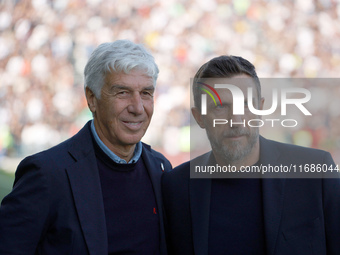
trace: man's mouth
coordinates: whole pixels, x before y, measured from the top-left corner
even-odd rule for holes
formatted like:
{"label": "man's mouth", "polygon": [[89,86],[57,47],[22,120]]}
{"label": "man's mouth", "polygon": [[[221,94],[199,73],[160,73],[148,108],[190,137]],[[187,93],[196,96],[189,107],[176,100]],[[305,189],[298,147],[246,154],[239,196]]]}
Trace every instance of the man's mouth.
{"label": "man's mouth", "polygon": [[143,122],[141,121],[137,122],[123,121],[123,124],[128,128],[132,130],[138,130],[141,126]]}
{"label": "man's mouth", "polygon": [[230,136],[226,137],[232,140],[236,140],[239,139],[243,137],[243,135],[236,135],[238,136],[234,135],[232,136]]}

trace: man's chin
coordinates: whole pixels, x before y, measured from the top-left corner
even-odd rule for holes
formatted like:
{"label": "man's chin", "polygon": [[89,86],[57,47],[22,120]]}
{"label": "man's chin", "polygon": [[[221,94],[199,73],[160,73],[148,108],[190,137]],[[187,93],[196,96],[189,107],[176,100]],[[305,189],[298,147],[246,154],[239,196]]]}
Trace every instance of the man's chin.
{"label": "man's chin", "polygon": [[134,135],[132,136],[128,136],[123,139],[122,138],[122,142],[124,145],[131,146],[132,146],[136,144],[141,141],[141,140],[143,136],[141,135]]}
{"label": "man's chin", "polygon": [[228,145],[223,147],[217,148],[214,149],[214,153],[216,154],[225,161],[229,163],[236,162],[238,162],[242,160],[247,157],[250,153],[252,149],[241,141],[233,141],[232,143],[228,143]]}
{"label": "man's chin", "polygon": [[225,151],[228,150],[228,151],[241,150],[245,149],[247,146],[247,139],[244,138],[246,137],[239,137],[239,138],[231,140],[228,140],[221,149]]}

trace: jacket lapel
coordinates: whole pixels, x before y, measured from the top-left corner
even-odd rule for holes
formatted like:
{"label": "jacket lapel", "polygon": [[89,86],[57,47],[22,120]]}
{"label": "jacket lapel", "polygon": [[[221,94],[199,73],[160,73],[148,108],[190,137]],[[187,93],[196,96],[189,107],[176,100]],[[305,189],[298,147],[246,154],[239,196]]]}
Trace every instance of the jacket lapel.
{"label": "jacket lapel", "polygon": [[144,144],[143,145],[142,158],[143,158],[146,168],[149,174],[154,191],[157,207],[157,212],[159,216],[160,224],[160,236],[161,254],[166,254],[165,234],[163,218],[163,207],[161,191],[161,177],[165,166],[164,162],[163,164],[160,160],[155,160],[156,158],[152,153],[150,147]]}
{"label": "jacket lapel", "polygon": [[106,255],[108,252],[107,239],[107,235],[104,206],[103,204],[100,179],[96,162],[96,158],[93,149],[92,140],[88,124],[75,136],[73,145],[69,149],[70,155],[77,161],[66,169],[69,179],[73,195],[78,216],[90,255]]}
{"label": "jacket lapel", "polygon": [[[190,188],[189,192],[190,200],[190,206],[192,221],[192,230],[194,250],[196,255],[208,255],[209,220],[210,206],[211,184],[211,179],[190,179]],[[194,167],[196,165],[209,165],[210,153],[203,155],[202,161],[190,161],[190,167]]]}
{"label": "jacket lapel", "polygon": [[[277,176],[273,176],[273,178],[269,179],[264,178],[262,181],[263,197],[263,206],[265,230],[265,236],[267,251],[267,255],[273,255],[275,251],[276,243],[279,233],[280,224],[282,215],[284,196],[285,178],[280,178]],[[262,137],[260,138],[261,158],[261,163],[264,165],[269,165],[273,166],[278,165],[279,153],[275,147],[268,145],[268,141]]]}

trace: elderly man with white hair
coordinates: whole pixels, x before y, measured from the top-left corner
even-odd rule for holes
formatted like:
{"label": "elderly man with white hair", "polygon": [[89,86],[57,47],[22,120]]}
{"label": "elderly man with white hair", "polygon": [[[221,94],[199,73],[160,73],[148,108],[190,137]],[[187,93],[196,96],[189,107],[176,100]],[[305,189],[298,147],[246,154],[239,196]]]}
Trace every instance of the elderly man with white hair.
{"label": "elderly man with white hair", "polygon": [[60,254],[89,255],[126,254],[166,254],[160,184],[162,173],[171,169],[171,164],[166,158],[140,141],[149,126],[153,111],[153,99],[158,72],[158,68],[149,52],[142,46],[126,40],[119,40],[112,43],[104,43],[97,47],[92,54],[85,68],[85,93],[89,108],[93,115],[93,120],[89,121],[76,135],[64,142],[50,149],[25,158],[18,167],[12,192],[3,200],[0,209],[0,254]]}

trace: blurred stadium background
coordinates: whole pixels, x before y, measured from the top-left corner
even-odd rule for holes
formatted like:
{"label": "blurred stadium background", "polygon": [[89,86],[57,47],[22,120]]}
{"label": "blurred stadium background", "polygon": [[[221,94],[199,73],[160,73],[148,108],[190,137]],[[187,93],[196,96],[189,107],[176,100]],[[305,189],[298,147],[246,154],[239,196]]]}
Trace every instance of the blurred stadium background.
{"label": "blurred stadium background", "polygon": [[[223,54],[239,55],[248,59],[256,66],[259,77],[340,78],[340,0],[298,0],[294,1],[272,0],[159,0],[111,0],[0,0],[0,199],[10,190],[13,180],[13,174],[19,161],[26,156],[50,147],[72,136],[91,118],[83,92],[83,70],[86,62],[94,48],[103,42],[125,39],[144,44],[152,52],[160,69],[155,99],[155,111],[151,125],[143,140],[165,154],[175,166],[189,159],[190,139],[189,131],[190,121],[190,78],[202,64],[213,57]],[[331,94],[323,97],[325,104],[333,108],[332,114],[326,108],[318,113],[317,120],[298,130],[293,130],[279,137],[282,141],[318,147],[330,151],[337,161],[340,157],[339,148],[340,112],[329,103],[340,98],[340,86],[334,88]],[[275,139],[276,134],[269,131],[264,135]]]}

